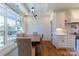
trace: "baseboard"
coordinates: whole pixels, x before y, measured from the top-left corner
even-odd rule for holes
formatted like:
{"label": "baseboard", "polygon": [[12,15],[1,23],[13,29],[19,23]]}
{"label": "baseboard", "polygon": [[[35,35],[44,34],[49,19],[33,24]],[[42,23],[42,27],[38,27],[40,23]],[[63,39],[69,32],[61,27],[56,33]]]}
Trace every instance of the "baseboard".
{"label": "baseboard", "polygon": [[0,49],[0,56],[4,56],[5,55],[13,49],[17,47],[17,44],[15,43],[11,44],[5,46]]}
{"label": "baseboard", "polygon": [[51,41],[51,39],[49,38],[43,38],[43,41]]}
{"label": "baseboard", "polygon": [[50,40],[42,40],[45,41],[52,41]]}

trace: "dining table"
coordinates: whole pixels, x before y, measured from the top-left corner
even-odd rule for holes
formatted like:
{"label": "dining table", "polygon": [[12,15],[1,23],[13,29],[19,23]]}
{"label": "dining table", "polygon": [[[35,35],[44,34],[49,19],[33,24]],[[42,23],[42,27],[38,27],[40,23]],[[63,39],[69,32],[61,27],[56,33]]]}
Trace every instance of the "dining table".
{"label": "dining table", "polygon": [[30,35],[28,36],[31,40],[32,44],[32,46],[35,46],[40,43],[41,36],[39,35]]}
{"label": "dining table", "polygon": [[30,37],[32,42],[40,42],[40,40],[41,36],[39,35],[31,35]]}
{"label": "dining table", "polygon": [[[34,53],[34,56],[36,52],[35,51],[36,51],[36,48],[38,44],[40,43],[41,37],[40,35],[33,35],[33,34],[30,34],[30,35],[20,34],[20,35],[17,35],[16,40],[17,41],[17,46],[19,50],[18,51],[19,51],[19,55],[26,55],[26,54],[29,54],[30,55],[30,54],[29,54],[31,50],[34,50],[32,51]],[[31,46],[33,49],[31,49]],[[28,52],[26,50],[28,50]],[[30,49],[31,49],[31,50]],[[28,53],[29,52],[29,53]]]}
{"label": "dining table", "polygon": [[41,37],[40,35],[27,34],[28,35],[23,34],[22,36],[18,37],[18,39],[24,39],[28,38],[26,39],[31,39],[32,46],[35,46],[40,43]]}

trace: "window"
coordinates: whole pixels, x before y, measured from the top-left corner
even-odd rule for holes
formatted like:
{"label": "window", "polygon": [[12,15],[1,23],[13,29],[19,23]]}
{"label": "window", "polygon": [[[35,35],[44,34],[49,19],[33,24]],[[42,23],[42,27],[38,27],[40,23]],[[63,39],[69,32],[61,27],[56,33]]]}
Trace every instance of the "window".
{"label": "window", "polygon": [[7,32],[8,38],[7,39],[7,43],[11,43],[15,41],[16,37],[17,29],[16,20],[9,18],[7,18],[7,27],[8,31],[7,29],[8,34]]}
{"label": "window", "polygon": [[0,47],[4,46],[4,32],[5,34],[4,27],[4,17],[0,15]]}
{"label": "window", "polygon": [[22,22],[23,19],[20,17],[18,17],[17,20],[17,32],[19,33],[23,32],[23,22],[22,24],[23,20]]}
{"label": "window", "polygon": [[20,15],[16,15],[18,14],[14,12],[13,11],[8,9],[9,8],[5,8],[5,6],[0,5],[0,47],[2,47],[6,45],[11,43],[15,43],[16,38],[16,34],[20,32],[23,32],[22,17]]}

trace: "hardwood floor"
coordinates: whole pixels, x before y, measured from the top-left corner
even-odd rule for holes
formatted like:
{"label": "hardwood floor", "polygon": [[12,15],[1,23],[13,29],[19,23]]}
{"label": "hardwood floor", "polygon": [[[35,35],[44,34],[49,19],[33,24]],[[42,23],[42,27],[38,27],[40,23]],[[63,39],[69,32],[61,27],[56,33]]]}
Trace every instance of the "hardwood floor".
{"label": "hardwood floor", "polygon": [[[51,42],[47,41],[43,41],[41,44],[37,45],[35,51],[36,49],[35,53],[36,51],[36,56],[75,56],[75,51],[71,49],[60,49],[54,48],[56,47],[52,45]],[[18,56],[18,48],[15,49],[7,54],[5,55],[8,56]]]}
{"label": "hardwood floor", "polygon": [[[14,49],[4,56],[19,56],[18,52],[18,48],[16,48]],[[33,46],[32,51],[32,56],[35,56],[35,48]]]}
{"label": "hardwood floor", "polygon": [[75,51],[71,49],[60,49],[54,48],[56,47],[52,45],[51,42],[45,41],[46,42],[42,42],[42,44],[38,45],[36,48],[36,55],[38,56],[42,55],[40,56],[75,56]]}

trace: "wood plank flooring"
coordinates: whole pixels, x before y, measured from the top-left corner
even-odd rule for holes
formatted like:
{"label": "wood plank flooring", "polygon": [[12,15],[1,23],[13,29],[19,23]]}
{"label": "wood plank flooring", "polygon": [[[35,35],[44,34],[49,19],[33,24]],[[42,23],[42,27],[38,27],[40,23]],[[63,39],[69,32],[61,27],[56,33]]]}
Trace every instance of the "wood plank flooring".
{"label": "wood plank flooring", "polygon": [[42,55],[40,56],[75,56],[75,51],[72,49],[60,49],[54,48],[56,47],[52,45],[51,42],[47,41],[43,41],[45,42],[41,42],[43,43],[39,45],[36,47],[36,55],[38,56]]}
{"label": "wood plank flooring", "polygon": [[[14,49],[4,56],[19,56],[18,52],[18,48],[16,48]],[[32,50],[32,56],[35,56],[35,47],[33,47]]]}
{"label": "wood plank flooring", "polygon": [[[71,49],[60,49],[54,48],[56,47],[52,45],[50,41],[43,41],[41,44],[37,45],[35,51],[36,49],[35,53],[36,51],[36,56],[75,56],[75,51]],[[7,54],[5,55],[8,56],[18,56],[18,48],[15,49]]]}

